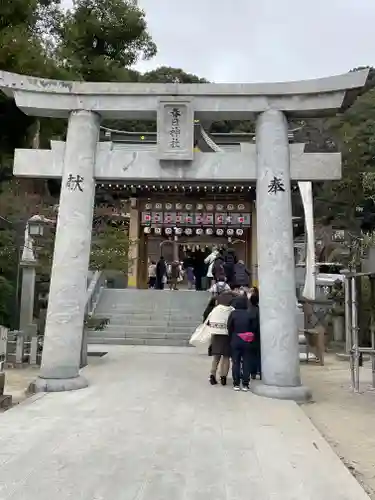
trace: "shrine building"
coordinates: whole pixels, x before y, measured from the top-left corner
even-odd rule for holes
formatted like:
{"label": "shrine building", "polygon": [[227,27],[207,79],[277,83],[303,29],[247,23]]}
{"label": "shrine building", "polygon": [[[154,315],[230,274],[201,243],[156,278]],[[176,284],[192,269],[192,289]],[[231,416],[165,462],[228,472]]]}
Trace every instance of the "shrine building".
{"label": "shrine building", "polygon": [[[176,259],[182,262],[188,257],[203,259],[210,254],[214,246],[224,248],[233,247],[239,260],[243,260],[251,272],[253,283],[257,285],[257,248],[255,190],[255,182],[235,182],[231,183],[207,182],[202,183],[182,182],[176,183],[155,181],[145,184],[120,184],[102,183],[97,185],[97,190],[103,193],[109,189],[116,197],[127,202],[129,217],[128,231],[131,242],[128,286],[135,288],[147,288],[149,262],[158,260],[162,254],[168,263]],[[244,133],[220,133],[208,135],[199,122],[195,122],[194,131],[195,152],[214,152],[213,143],[225,152],[240,152],[242,144],[254,142],[254,134]],[[130,152],[152,152],[157,150],[157,134],[115,131],[110,129],[104,129],[101,140],[111,141],[113,148]],[[289,132],[289,140],[293,141],[293,132]]]}

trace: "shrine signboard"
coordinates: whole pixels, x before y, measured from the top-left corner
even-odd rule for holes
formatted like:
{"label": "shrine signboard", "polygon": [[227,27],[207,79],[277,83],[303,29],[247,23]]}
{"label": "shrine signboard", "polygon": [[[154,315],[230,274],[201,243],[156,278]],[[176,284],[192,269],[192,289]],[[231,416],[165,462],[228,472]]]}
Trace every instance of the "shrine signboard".
{"label": "shrine signboard", "polygon": [[194,113],[191,101],[186,98],[182,100],[179,98],[172,99],[168,98],[167,100],[159,99],[157,119],[157,132],[158,160],[192,161],[194,157],[193,147],[194,145]]}

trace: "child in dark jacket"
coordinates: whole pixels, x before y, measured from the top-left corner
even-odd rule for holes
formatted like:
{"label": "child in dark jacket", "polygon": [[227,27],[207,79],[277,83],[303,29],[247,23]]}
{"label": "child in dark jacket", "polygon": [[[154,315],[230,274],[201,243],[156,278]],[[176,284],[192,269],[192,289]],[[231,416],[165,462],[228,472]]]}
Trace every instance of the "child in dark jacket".
{"label": "child in dark jacket", "polygon": [[248,391],[249,389],[252,356],[256,347],[259,343],[260,336],[259,331],[259,319],[248,310],[248,300],[246,296],[239,296],[232,304],[235,309],[229,316],[227,326],[231,344],[232,358],[232,371],[234,390],[240,390],[241,376],[241,364],[243,369],[242,378],[242,387],[243,391]]}

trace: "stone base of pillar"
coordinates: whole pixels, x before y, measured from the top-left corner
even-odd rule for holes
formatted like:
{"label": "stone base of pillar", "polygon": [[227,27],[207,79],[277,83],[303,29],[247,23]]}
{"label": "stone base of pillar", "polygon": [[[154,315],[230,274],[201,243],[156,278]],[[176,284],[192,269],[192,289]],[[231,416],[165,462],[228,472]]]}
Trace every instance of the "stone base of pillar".
{"label": "stone base of pillar", "polygon": [[39,377],[29,385],[29,392],[33,393],[46,392],[60,392],[77,390],[89,387],[86,379],[82,376],[78,376],[74,378],[64,379],[46,379]]}
{"label": "stone base of pillar", "polygon": [[251,391],[256,395],[273,399],[292,400],[299,403],[307,402],[311,400],[312,396],[311,390],[307,387],[302,385],[293,387],[279,386],[274,386],[268,385],[261,383],[256,383],[251,385]]}

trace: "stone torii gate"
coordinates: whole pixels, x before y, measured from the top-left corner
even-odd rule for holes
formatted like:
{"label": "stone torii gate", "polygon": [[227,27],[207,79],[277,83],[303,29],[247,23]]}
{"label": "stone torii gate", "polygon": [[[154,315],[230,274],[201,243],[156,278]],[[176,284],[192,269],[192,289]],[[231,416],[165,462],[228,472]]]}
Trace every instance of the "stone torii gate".
{"label": "stone torii gate", "polygon": [[[256,180],[258,255],[258,276],[260,288],[262,361],[263,383],[254,386],[254,392],[262,396],[303,400],[309,398],[310,391],[301,384],[297,333],[291,198],[291,181],[314,181],[341,178],[341,154],[304,154],[302,144],[289,146],[287,117],[314,117],[331,115],[350,105],[357,91],[365,84],[368,74],[367,70],[334,77],[301,82],[256,84],[155,84],[67,82],[42,79],[0,72],[0,89],[15,99],[17,106],[27,114],[42,117],[60,117],[69,119],[66,143],[53,141],[51,150],[16,150],[14,174],[19,177],[62,178],[62,181],[41,373],[34,386],[38,391],[62,391],[87,387],[87,381],[79,375],[79,365],[95,190],[95,182],[106,180],[129,182],[153,181],[230,182]],[[197,153],[193,151],[194,121],[243,120],[256,118],[256,145],[242,145],[240,153]],[[101,119],[140,119],[157,120],[158,134],[158,153],[120,151],[113,149],[111,143],[99,143],[99,126]]]}

